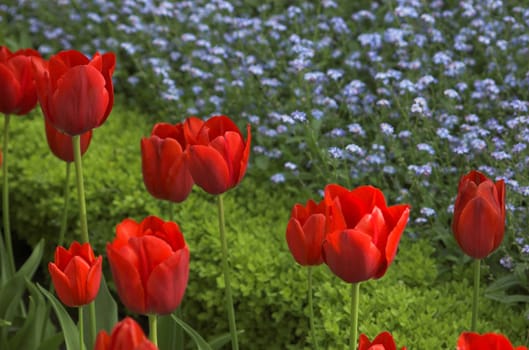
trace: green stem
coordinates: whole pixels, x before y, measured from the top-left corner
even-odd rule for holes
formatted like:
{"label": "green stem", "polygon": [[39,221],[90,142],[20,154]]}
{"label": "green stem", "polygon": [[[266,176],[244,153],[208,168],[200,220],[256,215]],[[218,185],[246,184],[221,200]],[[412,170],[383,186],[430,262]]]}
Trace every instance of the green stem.
{"label": "green stem", "polygon": [[359,299],[360,289],[359,291],[360,283],[353,283],[352,286],[351,310],[351,319],[350,342],[350,350],[356,350],[358,339],[358,319]]}
{"label": "green stem", "polygon": [[312,340],[313,348],[317,350],[319,348],[315,332],[314,319],[313,301],[312,290],[312,273],[313,269],[310,265],[308,268],[308,301],[309,305],[310,321],[311,336]]}
{"label": "green stem", "polygon": [[[89,243],[86,206],[84,185],[81,152],[81,138],[79,134],[72,137],[74,158],[76,173],[77,187],[79,207],[79,211],[81,232],[81,241],[84,243]],[[90,336],[95,344],[96,332],[96,319],[95,302],[89,303],[89,307]]]}
{"label": "green stem", "polygon": [[78,198],[79,206],[80,222],[81,230],[81,239],[83,243],[89,242],[87,222],[86,205],[85,196],[83,175],[82,164],[80,140],[80,134],[72,137],[76,173],[77,185]]}
{"label": "green stem", "polygon": [[[177,349],[185,349],[184,334],[183,328],[174,322],[172,322],[173,326],[173,331],[175,335],[176,341],[173,340],[172,349],[176,348]],[[167,202],[169,203],[168,208],[168,215],[169,221],[174,222],[174,215],[172,202]],[[182,320],[183,319],[182,302],[176,310],[175,309],[174,315],[178,318]]]}
{"label": "green stem", "polygon": [[219,227],[221,243],[222,253],[222,265],[225,285],[226,305],[228,309],[228,313],[229,325],[232,342],[232,350],[239,350],[238,338],[236,326],[235,314],[234,309],[232,295],[230,280],[230,274],[228,262],[228,253],[227,242],[225,233],[224,210],[222,193],[217,196],[218,200],[218,205]]}
{"label": "green stem", "polygon": [[89,307],[90,329],[90,333],[92,342],[90,343],[95,344],[97,334],[96,320],[96,316],[95,301],[93,301],[87,306]]}
{"label": "green stem", "polygon": [[67,225],[68,214],[69,202],[69,192],[68,190],[70,178],[70,162],[66,162],[66,173],[64,183],[63,195],[64,201],[62,216],[59,237],[58,246],[62,246],[64,242],[64,238]]}
{"label": "green stem", "polygon": [[8,258],[8,268],[13,276],[15,272],[15,266],[14,257],[10,227],[9,202],[8,172],[8,139],[9,135],[8,131],[9,127],[10,115],[6,114],[4,119],[3,160],[2,166],[3,170],[3,221],[4,235]]}
{"label": "green stem", "polygon": [[79,341],[80,349],[85,349],[84,340],[84,329],[83,312],[83,308],[82,306],[78,308],[78,320],[79,320],[78,324],[79,334]]}
{"label": "green stem", "polygon": [[158,339],[157,328],[157,315],[155,314],[150,314],[149,316],[148,314],[149,324],[149,337],[152,343],[153,343],[157,346],[158,346],[158,342],[157,337]]}
{"label": "green stem", "polygon": [[478,303],[479,295],[480,273],[480,264],[481,260],[479,259],[475,259],[474,264],[474,282],[473,295],[472,314],[472,318],[471,331],[476,332],[477,327]]}

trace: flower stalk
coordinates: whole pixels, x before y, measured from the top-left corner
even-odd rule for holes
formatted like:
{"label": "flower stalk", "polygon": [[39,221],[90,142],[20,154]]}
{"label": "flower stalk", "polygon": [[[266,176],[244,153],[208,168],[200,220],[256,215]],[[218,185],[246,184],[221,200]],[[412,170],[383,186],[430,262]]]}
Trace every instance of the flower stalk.
{"label": "flower stalk", "polygon": [[228,253],[227,242],[225,232],[224,207],[222,194],[217,195],[218,207],[219,227],[222,252],[222,266],[225,285],[226,305],[228,309],[228,313],[229,325],[232,342],[232,349],[237,350],[239,349],[234,308],[230,280],[230,274],[228,262]]}

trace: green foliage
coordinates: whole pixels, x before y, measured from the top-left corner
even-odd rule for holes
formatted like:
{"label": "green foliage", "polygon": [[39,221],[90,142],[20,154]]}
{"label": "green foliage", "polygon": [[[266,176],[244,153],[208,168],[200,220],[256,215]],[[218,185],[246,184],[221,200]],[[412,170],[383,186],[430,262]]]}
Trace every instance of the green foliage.
{"label": "green foliage", "polygon": [[[227,316],[224,304],[224,287],[220,266],[221,262],[216,199],[196,188],[184,203],[171,205],[152,199],[144,188],[141,173],[140,138],[149,133],[151,126],[135,111],[127,111],[117,105],[105,126],[95,130],[93,142],[84,158],[89,230],[98,254],[105,254],[104,245],[113,238],[115,225],[128,216],[140,220],[151,214],[168,217],[167,211],[172,210],[190,248],[191,256],[189,284],[182,304],[184,321],[206,340],[225,335],[228,330]],[[308,330],[307,270],[295,263],[285,242],[285,230],[291,208],[297,202],[304,202],[309,198],[304,189],[285,191],[281,187],[257,181],[253,174],[259,170],[253,168],[241,184],[224,196],[227,232],[237,324],[240,334],[241,348],[269,349],[309,349],[310,345]],[[454,347],[458,334],[469,327],[470,317],[472,271],[469,264],[456,264],[449,269],[439,263],[435,246],[427,239],[412,239],[409,233],[404,235],[395,261],[383,278],[361,285],[360,331],[372,338],[384,330],[392,331],[399,345],[414,349],[441,349]],[[12,226],[16,235],[32,243],[43,237],[50,239],[49,249],[57,235],[62,204],[63,163],[52,156],[47,147],[41,117],[35,113],[32,117],[18,118],[12,122],[10,150],[11,160]],[[317,334],[321,348],[344,348],[348,339],[350,308],[350,286],[335,277],[322,265],[314,269],[314,296]],[[519,307],[481,298],[479,330],[504,332],[515,344],[523,344],[527,322]],[[75,190],[72,182],[70,215],[66,243],[78,237]],[[448,230],[439,223],[439,235],[448,235]]]}

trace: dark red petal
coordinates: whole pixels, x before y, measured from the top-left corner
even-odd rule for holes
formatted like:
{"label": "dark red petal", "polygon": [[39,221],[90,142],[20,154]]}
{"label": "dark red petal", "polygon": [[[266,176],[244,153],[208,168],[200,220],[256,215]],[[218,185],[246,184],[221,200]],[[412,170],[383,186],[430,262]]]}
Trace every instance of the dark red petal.
{"label": "dark red petal", "polygon": [[148,281],[147,286],[149,305],[149,309],[158,314],[168,314],[175,310],[180,304],[184,295],[187,286],[189,271],[189,251],[187,247],[181,249],[174,253],[153,269]]}
{"label": "dark red petal", "polygon": [[478,259],[484,258],[497,248],[503,237],[504,227],[504,223],[496,208],[488,201],[480,197],[476,197],[468,203],[461,212],[455,231],[455,236],[457,241],[464,252],[471,257]]}
{"label": "dark red petal", "polygon": [[400,205],[398,206],[394,206],[391,208],[396,208],[401,211],[401,215],[393,228],[390,228],[391,230],[388,236],[385,251],[385,256],[386,262],[385,269],[380,271],[377,275],[377,278],[382,277],[386,270],[393,261],[395,257],[401,237],[404,231],[408,221],[409,215],[409,207],[405,205]]}
{"label": "dark red petal", "polygon": [[71,306],[78,306],[87,304],[90,301],[87,296],[87,288],[88,274],[90,269],[90,265],[82,258],[78,256],[74,256],[64,271],[64,273],[69,280],[69,284],[71,288],[71,294],[73,299],[74,305],[68,305]]}
{"label": "dark red petal", "polygon": [[0,96],[3,96],[0,100],[0,112],[6,114],[10,114],[15,112],[19,103],[22,98],[23,94],[20,83],[16,78],[14,74],[6,65],[0,64],[0,81],[2,82],[0,85]]}
{"label": "dark red petal", "polygon": [[99,126],[101,117],[105,113],[109,100],[109,96],[107,91],[104,86],[105,82],[101,73],[91,66],[77,66],[67,71],[57,82],[57,88],[53,94],[49,112],[56,117],[49,121],[58,129],[65,132],[70,135],[79,135]]}
{"label": "dark red petal", "polygon": [[98,256],[88,273],[86,284],[86,297],[89,302],[95,300],[98,294],[100,288],[102,273],[102,256]]}
{"label": "dark red petal", "polygon": [[370,236],[354,229],[350,229],[342,231],[336,231],[328,234],[323,244],[323,248],[324,260],[334,274],[349,283],[355,283],[367,280],[374,277],[383,260],[382,254],[372,242]]}
{"label": "dark red petal", "polygon": [[131,311],[144,314],[146,311],[145,296],[144,289],[137,266],[137,262],[131,260],[130,258],[131,254],[124,254],[126,247],[119,250],[115,249],[111,244],[107,244],[107,255],[118,294],[123,304]]}
{"label": "dark red petal", "polygon": [[75,301],[69,279],[54,263],[49,263],[48,268],[52,281],[54,287],[57,295],[63,304],[72,307],[76,306]]}
{"label": "dark red petal", "polygon": [[195,183],[205,191],[211,194],[219,194],[224,192],[230,188],[231,182],[228,168],[226,161],[218,151],[210,147],[199,145],[194,145],[189,148],[190,157],[189,158],[189,166],[191,174]]}
{"label": "dark red petal", "polygon": [[382,332],[375,338],[371,344],[371,346],[379,344],[383,346],[382,349],[387,350],[396,350],[396,345],[394,340],[392,336],[389,332]]}

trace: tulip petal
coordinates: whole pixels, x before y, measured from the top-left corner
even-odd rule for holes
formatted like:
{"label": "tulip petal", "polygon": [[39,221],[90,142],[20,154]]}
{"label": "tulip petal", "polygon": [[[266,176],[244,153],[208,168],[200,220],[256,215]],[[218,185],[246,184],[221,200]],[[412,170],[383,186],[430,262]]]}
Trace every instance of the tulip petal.
{"label": "tulip petal", "polygon": [[183,298],[187,286],[189,271],[189,251],[186,245],[186,247],[177,251],[170,257],[155,267],[152,271],[147,282],[147,290],[149,303],[148,308],[158,314],[168,314],[175,310],[180,304]]}
{"label": "tulip petal", "polygon": [[102,271],[102,256],[98,256],[95,260],[88,273],[85,290],[86,290],[86,296],[87,300],[95,300],[98,294],[100,287],[101,283]]}
{"label": "tulip petal", "polygon": [[228,166],[227,167],[226,161],[218,151],[210,147],[199,145],[194,145],[189,148],[190,155],[189,160],[189,166],[191,174],[195,183],[205,191],[211,194],[219,194],[224,192],[229,189],[231,184]]}
{"label": "tulip petal", "polygon": [[355,283],[367,280],[374,277],[383,260],[382,255],[378,248],[372,242],[370,236],[360,231],[352,229],[341,231],[336,231],[328,234],[323,244],[323,254],[324,260],[334,274],[349,283]]}
{"label": "tulip petal", "polygon": [[87,291],[86,289],[88,277],[88,273],[90,269],[90,265],[82,258],[78,256],[74,256],[64,271],[64,273],[69,280],[69,284],[71,288],[71,292],[73,300],[75,304],[70,306],[77,306],[87,304]]}
{"label": "tulip petal", "polygon": [[379,278],[383,276],[389,266],[393,261],[397,252],[398,246],[402,235],[404,231],[408,221],[409,215],[409,206],[405,205],[396,205],[398,206],[393,206],[389,209],[396,212],[400,211],[400,216],[398,220],[394,225],[391,231],[388,235],[385,251],[385,264],[381,265],[381,268],[378,272],[375,278]]}
{"label": "tulip petal", "polygon": [[124,247],[117,251],[111,244],[107,244],[107,255],[118,294],[123,304],[131,311],[143,314],[147,312],[145,295],[139,271],[136,269],[137,263],[124,253]]}
{"label": "tulip petal", "polygon": [[488,333],[481,335],[476,333],[470,332],[463,332],[460,336],[457,343],[457,350],[504,350],[502,349],[509,350],[513,348],[512,344],[503,334]]}
{"label": "tulip petal", "polygon": [[72,293],[72,289],[69,278],[53,263],[49,263],[48,268],[52,281],[54,287],[57,295],[63,304],[72,307],[76,306],[75,304],[75,300]]}
{"label": "tulip petal", "polygon": [[313,265],[318,265],[323,262],[322,251],[322,246],[325,235],[325,228],[326,222],[325,215],[321,214],[312,214],[306,221],[302,227],[299,221],[294,218],[291,218],[287,226],[286,239],[290,250],[294,258],[299,264],[304,266]]}
{"label": "tulip petal", "polygon": [[22,91],[20,83],[16,78],[13,72],[9,68],[2,64],[0,64],[0,81],[2,82],[0,85],[0,96],[3,96],[0,100],[0,112],[7,114],[15,112],[17,107],[19,103],[22,98]]}
{"label": "tulip petal", "polygon": [[462,250],[468,255],[477,259],[481,259],[487,256],[498,247],[503,238],[505,224],[502,220],[497,207],[492,205],[489,200],[484,199],[481,197],[475,197],[464,207],[460,214],[459,219],[455,228],[455,237]]}
{"label": "tulip petal", "polygon": [[57,82],[57,87],[52,97],[52,102],[50,106],[50,112],[54,119],[49,118],[50,122],[58,129],[72,135],[79,135],[99,126],[102,118],[108,106],[109,100],[109,95],[105,87],[105,80],[99,71],[90,66],[75,66],[66,72]]}

